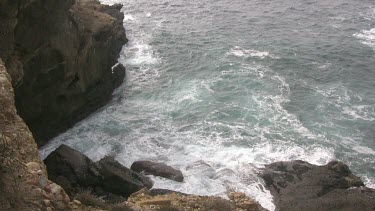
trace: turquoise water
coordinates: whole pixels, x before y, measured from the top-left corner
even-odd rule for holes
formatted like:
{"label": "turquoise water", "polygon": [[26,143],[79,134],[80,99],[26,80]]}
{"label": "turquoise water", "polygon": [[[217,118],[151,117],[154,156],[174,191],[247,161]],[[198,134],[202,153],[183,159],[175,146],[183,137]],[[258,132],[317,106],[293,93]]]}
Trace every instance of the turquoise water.
{"label": "turquoise water", "polygon": [[60,144],[65,143],[85,153],[95,161],[106,155],[112,155],[128,167],[134,161],[142,159],[160,161],[181,169],[185,176],[185,183],[170,182],[156,177],[155,187],[172,189],[195,194],[223,195],[232,190],[242,191],[255,198],[270,210],[274,208],[268,191],[264,189],[262,181],[256,176],[257,168],[274,161],[298,159],[321,165],[333,159],[338,159],[348,164],[355,174],[361,176],[368,186],[375,187],[375,2],[371,0],[338,0],[334,1],[314,0],[297,1],[293,0],[208,0],[204,1],[162,0],[149,1],[103,0],[104,3],[124,3],[124,24],[130,41],[124,48],[119,61],[127,67],[127,80],[114,94],[114,100],[99,111],[55,139],[40,152],[45,156]]}

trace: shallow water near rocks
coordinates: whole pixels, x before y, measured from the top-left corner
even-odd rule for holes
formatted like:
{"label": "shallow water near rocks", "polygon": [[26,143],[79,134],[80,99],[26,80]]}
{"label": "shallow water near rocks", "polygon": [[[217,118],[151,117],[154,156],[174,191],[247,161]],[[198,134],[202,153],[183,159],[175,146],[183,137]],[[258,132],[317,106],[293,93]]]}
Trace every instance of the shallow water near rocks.
{"label": "shallow water near rocks", "polygon": [[335,158],[348,164],[354,173],[362,177],[367,186],[375,188],[375,4],[373,0],[339,0],[335,1],[311,0],[302,1],[282,0],[267,1],[261,0],[208,0],[204,1],[162,0],[148,1],[102,0],[103,4],[124,3],[124,24],[130,42],[124,47],[119,60],[128,69],[125,83],[115,91],[113,100],[106,106],[65,133],[57,137],[41,150],[43,158],[62,143],[79,150],[95,160],[111,155],[128,167],[136,160],[149,160],[162,162],[180,169],[185,176],[185,182],[179,183],[154,177],[156,187],[203,195],[225,195],[229,190],[242,191],[258,200],[265,208],[273,210],[272,198],[257,175],[258,167],[275,161],[301,159],[321,166]]}

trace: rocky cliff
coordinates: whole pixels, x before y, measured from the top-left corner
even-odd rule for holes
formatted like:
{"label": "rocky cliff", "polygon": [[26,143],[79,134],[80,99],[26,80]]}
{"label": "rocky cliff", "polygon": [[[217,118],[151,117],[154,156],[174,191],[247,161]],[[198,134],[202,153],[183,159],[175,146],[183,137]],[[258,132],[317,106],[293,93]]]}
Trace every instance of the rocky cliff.
{"label": "rocky cliff", "polygon": [[0,194],[0,210],[53,210],[68,210],[70,199],[60,186],[48,180],[45,167],[39,156],[37,146],[28,128],[21,118],[17,114],[14,101],[14,95],[10,77],[4,65],[0,58]]}
{"label": "rocky cliff", "polygon": [[34,135],[38,145],[42,145],[52,137],[65,130],[107,102],[111,97],[112,91],[122,83],[125,73],[123,66],[119,65],[112,69],[117,62],[121,48],[127,41],[124,31],[123,22],[123,15],[120,11],[121,5],[108,6],[102,5],[94,0],[0,0],[0,55],[11,78],[15,93],[16,106],[19,114],[25,121]]}

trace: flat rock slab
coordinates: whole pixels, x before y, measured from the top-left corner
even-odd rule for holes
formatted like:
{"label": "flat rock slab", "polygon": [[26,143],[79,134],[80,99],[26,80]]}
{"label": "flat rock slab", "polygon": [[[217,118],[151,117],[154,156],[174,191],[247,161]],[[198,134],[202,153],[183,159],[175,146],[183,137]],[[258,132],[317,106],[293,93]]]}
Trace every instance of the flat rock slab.
{"label": "flat rock slab", "polygon": [[160,163],[149,161],[135,161],[131,166],[131,170],[132,170],[136,172],[141,173],[141,172],[147,175],[151,175],[158,176],[169,179],[179,182],[182,182],[184,178],[182,172],[179,170],[177,170],[170,166],[162,163]]}

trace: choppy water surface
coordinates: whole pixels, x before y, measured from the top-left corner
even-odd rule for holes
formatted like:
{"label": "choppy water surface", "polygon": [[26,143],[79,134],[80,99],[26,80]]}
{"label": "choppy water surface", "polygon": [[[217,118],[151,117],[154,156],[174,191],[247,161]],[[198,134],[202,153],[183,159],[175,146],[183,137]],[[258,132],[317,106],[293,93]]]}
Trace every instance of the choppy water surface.
{"label": "choppy water surface", "polygon": [[182,170],[185,176],[184,184],[156,178],[155,187],[172,189],[194,194],[225,195],[226,191],[236,190],[245,192],[259,201],[267,208],[272,210],[271,195],[263,188],[262,181],[256,176],[257,168],[274,161],[300,159],[316,164],[325,164],[334,158],[343,161],[371,187],[375,186],[375,2],[371,0],[338,0],[334,1],[316,0],[297,1],[293,0],[208,0],[204,1],[164,0],[103,0],[104,3],[123,3],[125,16],[124,23],[130,41],[123,50],[120,60],[127,68],[127,81],[114,93],[114,99],[110,104],[55,139],[41,151],[43,157],[63,142],[97,160],[106,155],[112,155],[127,167],[134,161],[143,159],[163,162]]}

